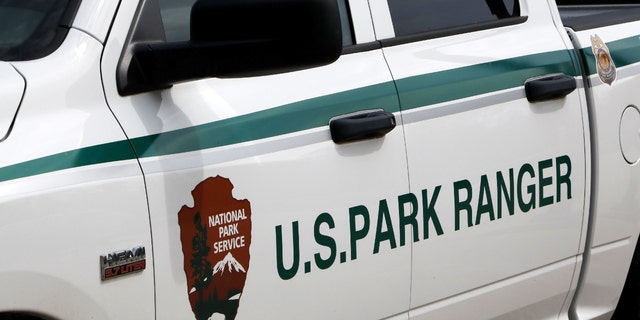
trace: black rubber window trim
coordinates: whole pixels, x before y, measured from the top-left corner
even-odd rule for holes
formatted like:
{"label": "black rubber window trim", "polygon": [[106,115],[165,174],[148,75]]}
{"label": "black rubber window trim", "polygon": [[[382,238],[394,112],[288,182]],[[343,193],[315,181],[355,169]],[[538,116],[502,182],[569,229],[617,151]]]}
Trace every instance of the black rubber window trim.
{"label": "black rubber window trim", "polygon": [[348,46],[344,46],[342,55],[370,51],[380,49],[384,47],[389,47],[399,45],[449,36],[490,29],[520,24],[525,22],[529,19],[525,16],[519,16],[521,17],[506,18],[498,21],[494,21],[485,23],[446,29],[410,35],[402,36]]}
{"label": "black rubber window trim", "polygon": [[[564,26],[572,29],[575,31],[580,31],[613,25],[637,21],[640,17],[640,5],[636,4],[614,4],[610,5],[560,5],[558,6]],[[573,16],[569,14],[575,11],[592,11],[592,14]]]}
{"label": "black rubber window trim", "polygon": [[380,40],[382,47],[388,47],[420,41],[428,40],[450,36],[491,29],[515,25],[524,23],[528,20],[528,16],[520,16],[518,17],[505,18],[500,20],[456,27],[408,35],[400,36],[394,38],[384,39]]}

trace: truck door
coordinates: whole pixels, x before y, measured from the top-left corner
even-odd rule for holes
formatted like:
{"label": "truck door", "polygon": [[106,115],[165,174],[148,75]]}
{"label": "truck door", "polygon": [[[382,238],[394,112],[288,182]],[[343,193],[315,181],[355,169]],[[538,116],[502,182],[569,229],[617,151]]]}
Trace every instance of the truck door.
{"label": "truck door", "polygon": [[[409,193],[403,130],[395,87],[379,46],[372,45],[375,39],[367,1],[342,1],[344,53],[335,63],[322,67],[270,76],[190,81],[152,92],[122,96],[118,94],[116,75],[123,48],[133,27],[151,33],[164,28],[168,42],[188,40],[189,13],[193,1],[159,1],[162,23],[152,23],[154,1],[122,1],[106,47],[102,67],[108,102],[134,146],[145,174],[152,228],[157,310],[157,319],[251,319],[268,318],[291,319],[375,319],[393,317],[406,318],[409,301],[411,245],[396,240],[398,198]],[[363,120],[372,119],[395,125],[390,132],[372,138],[330,133],[329,123],[348,129]]]}
{"label": "truck door", "polygon": [[372,1],[375,28],[398,89],[405,127],[412,197],[403,202],[407,208],[401,223],[406,239],[399,240],[413,243],[410,319],[481,319],[503,317],[522,319],[556,318],[566,306],[565,300],[571,289],[583,229],[586,158],[584,121],[580,98],[575,88],[576,62],[553,22],[545,1]]}

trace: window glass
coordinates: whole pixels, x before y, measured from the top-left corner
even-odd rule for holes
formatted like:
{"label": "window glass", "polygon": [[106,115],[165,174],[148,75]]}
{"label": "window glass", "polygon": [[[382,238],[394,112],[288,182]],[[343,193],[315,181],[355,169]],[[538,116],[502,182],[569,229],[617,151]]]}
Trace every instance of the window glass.
{"label": "window glass", "polygon": [[197,0],[184,0],[180,1],[170,0],[159,0],[159,4],[161,9],[161,14],[164,26],[166,38],[168,42],[184,41],[188,41],[190,37],[190,14],[191,8],[196,1]]}
{"label": "window glass", "polygon": [[[190,12],[192,7],[196,0],[184,0],[180,1],[172,0],[159,0],[160,9],[165,31],[166,38],[168,42],[184,41],[188,41],[190,37]],[[343,45],[349,45],[354,44],[348,10],[347,0],[338,0],[339,8],[341,17],[343,34]]]}
{"label": "window glass", "polygon": [[38,25],[46,13],[33,10],[18,8],[2,7],[4,8],[0,8],[0,24],[3,25],[0,29],[0,47],[15,47],[25,42],[28,37],[32,35]]}
{"label": "window glass", "polygon": [[421,33],[477,24],[496,21],[502,19],[520,16],[519,4],[518,0],[432,0],[428,1],[420,0],[388,0],[388,4],[390,9],[394,28],[396,36],[400,36]]}
{"label": "window glass", "polygon": [[0,60],[11,61],[28,60],[42,57],[53,51],[62,41],[68,29],[61,28],[63,16],[66,10],[71,10],[76,7],[68,6],[69,0],[0,0]]}
{"label": "window glass", "polygon": [[340,11],[342,30],[343,46],[351,45],[355,43],[353,39],[352,31],[351,27],[350,16],[348,9],[348,4],[347,6],[346,0],[338,0],[339,9]]}

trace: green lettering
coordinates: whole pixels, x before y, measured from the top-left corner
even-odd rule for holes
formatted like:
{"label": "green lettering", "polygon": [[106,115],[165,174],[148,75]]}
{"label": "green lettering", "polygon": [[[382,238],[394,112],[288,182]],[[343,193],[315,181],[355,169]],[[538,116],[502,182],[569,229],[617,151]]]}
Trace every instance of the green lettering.
{"label": "green lettering", "polygon": [[299,265],[300,258],[299,245],[299,232],[298,221],[292,222],[293,238],[293,260],[292,265],[289,269],[285,267],[283,261],[283,255],[282,232],[282,226],[276,226],[275,230],[276,232],[276,246],[277,266],[277,270],[279,275],[281,279],[286,280],[292,279],[296,275]]}
{"label": "green lettering", "polygon": [[331,267],[335,260],[337,255],[337,251],[336,244],[335,240],[331,237],[327,235],[322,234],[320,231],[322,224],[325,224],[331,229],[335,228],[335,223],[333,219],[329,213],[324,213],[317,217],[314,226],[314,236],[316,243],[322,246],[326,247],[330,249],[330,256],[326,259],[322,259],[321,254],[317,252],[314,256],[315,262],[319,269],[323,270]]}
{"label": "green lettering", "polygon": [[544,196],[544,186],[548,186],[553,184],[553,179],[551,176],[545,177],[544,173],[544,169],[552,168],[553,164],[552,158],[547,160],[543,160],[538,163],[539,184],[538,188],[539,192],[539,207],[543,207],[548,205],[552,205],[554,202],[553,194],[547,197]]}
{"label": "green lettering", "polygon": [[[404,246],[406,241],[405,237],[406,227],[410,225],[412,229],[413,238],[413,242],[419,241],[418,227],[418,223],[416,218],[418,211],[418,201],[416,196],[411,193],[407,193],[409,194],[402,195],[398,197],[399,214],[400,222],[400,246]],[[405,205],[410,203],[411,207],[411,212],[409,216],[405,216]]]}
{"label": "green lettering", "polygon": [[[565,155],[560,157],[556,158],[556,171],[557,183],[556,198],[559,203],[561,200],[561,187],[563,184],[566,185],[567,193],[567,200],[572,199],[571,188],[571,180],[570,178],[572,170],[571,160],[570,157]],[[566,172],[562,175],[561,165],[566,166]]]}
{"label": "green lettering", "polygon": [[502,172],[497,172],[498,198],[498,207],[497,218],[500,219],[502,218],[502,212],[503,196],[506,201],[508,212],[509,210],[509,215],[513,215],[514,213],[515,198],[513,197],[514,193],[514,171],[512,167],[509,171],[509,179],[508,190]]}
{"label": "green lettering", "polygon": [[434,191],[430,201],[428,201],[427,190],[422,190],[423,216],[423,235],[424,239],[429,239],[429,221],[432,221],[435,229],[438,236],[443,234],[443,230],[436,212],[435,209],[435,204],[437,200],[441,187],[442,186],[437,186]]}
{"label": "green lettering", "polygon": [[[373,254],[377,254],[379,251],[381,241],[389,241],[390,247],[391,249],[395,249],[397,247],[393,228],[389,212],[388,206],[386,200],[381,200],[379,204],[379,209],[377,223],[375,241]],[[382,230],[384,222],[386,231]]]}
{"label": "green lettering", "polygon": [[[461,211],[466,211],[467,215],[467,226],[472,228],[473,224],[472,215],[473,214],[471,205],[472,195],[472,187],[471,183],[467,180],[462,180],[454,183],[454,190],[455,212],[455,229],[457,232],[460,228],[460,215]],[[461,200],[460,196],[460,190],[465,188],[467,196],[465,200]]]}
{"label": "green lettering", "polygon": [[525,213],[535,208],[535,204],[536,192],[535,185],[527,185],[527,192],[530,196],[529,202],[525,202],[523,195],[523,179],[524,175],[528,173],[531,178],[535,178],[535,173],[533,167],[529,164],[524,164],[520,169],[518,176],[517,182],[518,186],[518,203],[521,211]]}
{"label": "green lettering", "polygon": [[[349,209],[350,232],[351,254],[351,260],[357,259],[357,249],[356,242],[366,237],[368,233],[370,226],[370,216],[368,210],[365,206],[361,205]],[[356,222],[356,217],[362,217],[363,225],[361,229],[357,229]]]}
{"label": "green lettering", "polygon": [[488,213],[491,221],[495,220],[494,208],[489,186],[487,175],[481,176],[480,191],[478,201],[476,220],[475,225],[479,225],[481,221],[482,214]]}

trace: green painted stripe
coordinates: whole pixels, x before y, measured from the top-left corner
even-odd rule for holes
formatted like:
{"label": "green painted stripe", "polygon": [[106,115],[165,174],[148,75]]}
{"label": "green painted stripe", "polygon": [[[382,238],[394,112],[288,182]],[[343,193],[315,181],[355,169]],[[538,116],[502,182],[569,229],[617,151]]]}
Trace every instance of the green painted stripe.
{"label": "green painted stripe", "polygon": [[110,143],[69,151],[40,158],[0,168],[0,182],[31,176],[79,167],[110,162],[135,159],[135,156],[128,141],[118,141]]}
{"label": "green painted stripe", "polygon": [[[640,40],[639,36],[635,36],[627,38],[606,43],[615,64],[617,68],[626,66],[640,62]],[[588,75],[592,75],[597,74],[597,71],[595,57],[591,47],[586,47],[580,50],[581,57],[585,63]]]}
{"label": "green painted stripe", "polygon": [[328,125],[329,119],[334,116],[372,108],[383,108],[391,113],[400,111],[393,82],[380,84],[294,103],[263,111],[216,122],[169,132],[132,139],[131,141],[119,141],[60,153],[0,168],[0,182],[68,169],[91,165],[123,160],[131,160],[136,158],[132,150],[132,145],[142,158],[159,156],[206,149],[267,138]]}
{"label": "green painted stripe", "polygon": [[572,51],[564,50],[502,60],[428,74],[411,77],[396,81],[403,109],[407,110],[444,102],[456,100],[482,94],[523,86],[527,79],[538,76],[555,73],[562,73],[574,76],[579,76],[579,69]]}
{"label": "green painted stripe", "polygon": [[400,110],[393,82],[388,82],[380,84],[302,101],[250,114],[224,120],[155,135],[133,139],[132,144],[141,157],[152,157],[213,148],[277,136],[320,127],[327,126],[331,117],[368,109],[382,108],[389,112],[396,112]]}
{"label": "green painted stripe", "polygon": [[[277,136],[327,126],[331,117],[367,109],[382,108],[390,112],[396,112],[400,110],[396,94],[396,85],[392,82],[379,84],[298,102],[246,115],[215,122],[169,132],[132,139],[130,145],[128,141],[121,141],[74,150],[0,168],[0,181],[4,181],[67,169],[122,160],[136,159],[131,150],[132,145],[140,157],[154,157],[213,148]],[[530,77],[551,73],[562,72],[571,75],[577,75],[575,64],[569,51],[558,51],[487,63],[399,80],[397,84],[406,110],[428,105],[521,86]]]}

